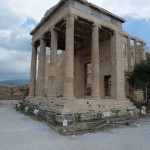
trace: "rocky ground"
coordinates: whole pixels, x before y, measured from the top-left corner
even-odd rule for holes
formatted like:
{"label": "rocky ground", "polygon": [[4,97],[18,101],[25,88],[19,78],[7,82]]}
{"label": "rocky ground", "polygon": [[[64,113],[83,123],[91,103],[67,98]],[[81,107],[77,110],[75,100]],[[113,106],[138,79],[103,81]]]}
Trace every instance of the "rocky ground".
{"label": "rocky ground", "polygon": [[84,134],[82,135],[78,135],[74,141],[71,136],[64,136],[60,135],[54,131],[44,123],[34,120],[28,116],[22,114],[11,107],[11,101],[0,101],[0,150],[100,150],[98,149],[105,150],[150,150],[150,141],[149,143],[150,135],[150,119],[141,119],[136,122],[136,126],[134,124],[130,126],[126,126],[118,128],[107,130],[103,132],[91,133]]}

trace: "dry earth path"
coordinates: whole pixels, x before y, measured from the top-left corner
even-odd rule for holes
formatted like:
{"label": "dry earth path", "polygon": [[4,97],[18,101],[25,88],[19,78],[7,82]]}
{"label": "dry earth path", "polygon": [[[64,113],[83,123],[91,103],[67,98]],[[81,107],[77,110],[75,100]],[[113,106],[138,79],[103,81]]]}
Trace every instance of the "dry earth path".
{"label": "dry earth path", "polygon": [[10,101],[0,101],[0,150],[150,150],[150,121],[140,121],[140,127],[133,127],[135,126],[117,128],[115,132],[106,131],[104,132],[90,133],[79,136],[78,135],[76,140],[72,140],[71,137],[62,136],[57,133],[50,128],[45,124],[32,119],[30,117],[15,111],[15,109],[11,108],[11,104]]}

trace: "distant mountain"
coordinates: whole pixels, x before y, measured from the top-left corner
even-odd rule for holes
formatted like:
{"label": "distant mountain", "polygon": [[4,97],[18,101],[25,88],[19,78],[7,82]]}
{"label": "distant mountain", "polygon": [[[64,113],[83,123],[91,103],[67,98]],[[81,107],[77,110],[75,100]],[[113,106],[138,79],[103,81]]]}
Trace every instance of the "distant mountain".
{"label": "distant mountain", "polygon": [[29,85],[29,80],[25,79],[15,79],[17,80],[12,80],[0,81],[0,84],[7,84],[20,85]]}

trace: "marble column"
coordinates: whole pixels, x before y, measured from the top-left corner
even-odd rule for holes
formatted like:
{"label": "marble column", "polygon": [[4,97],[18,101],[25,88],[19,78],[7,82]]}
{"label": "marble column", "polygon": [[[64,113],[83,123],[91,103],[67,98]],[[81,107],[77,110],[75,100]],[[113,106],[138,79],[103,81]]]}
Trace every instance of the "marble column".
{"label": "marble column", "polygon": [[127,46],[128,60],[128,69],[131,69],[132,66],[131,61],[131,53],[130,40],[131,40],[128,36],[127,39]]}
{"label": "marble column", "polygon": [[135,59],[136,61],[134,62],[138,63],[143,60],[146,59],[146,50],[145,52],[146,48],[146,44],[142,42],[139,42],[141,44],[141,45],[136,44],[138,43],[138,41],[136,39],[134,40],[135,54]]}
{"label": "marble column", "polygon": [[57,49],[58,45],[57,47],[58,36],[57,32],[54,28],[54,26],[51,30],[51,46],[50,50],[51,48],[50,59],[50,72],[49,77],[48,92],[48,97],[51,98],[55,98],[57,96],[56,93],[56,77],[57,73],[56,75],[57,71]]}
{"label": "marble column", "polygon": [[100,98],[100,76],[99,71],[100,73],[99,69],[100,65],[99,67],[99,58],[100,60],[99,55],[99,26],[95,24],[94,24],[92,28],[92,37],[91,52],[92,53],[91,56],[92,54],[91,60],[92,58],[91,62],[92,66],[92,78],[91,89],[92,87],[91,92],[92,92],[91,94],[92,98]]}
{"label": "marble column", "polygon": [[34,43],[32,43],[32,57],[31,62],[30,77],[30,84],[29,95],[30,97],[34,97],[35,96],[36,82],[36,71],[37,57],[37,45]]}
{"label": "marble column", "polygon": [[147,59],[146,58],[146,43],[141,43],[142,46],[141,51],[142,55],[141,53],[142,59],[143,60]]}
{"label": "marble column", "polygon": [[41,37],[40,42],[40,51],[39,58],[38,73],[38,83],[37,96],[40,97],[44,97],[45,95],[44,91],[45,92],[44,88],[45,90],[45,64],[46,50],[46,42],[45,37]]}
{"label": "marble column", "polygon": [[134,42],[134,46],[135,56],[135,63],[139,62],[138,61],[138,57],[137,46],[137,42],[138,42],[135,38]]}
{"label": "marble column", "polygon": [[125,99],[125,87],[124,83],[125,79],[124,74],[123,57],[122,42],[122,37],[120,32],[118,31],[114,31],[113,36],[111,38],[111,97],[115,99]]}
{"label": "marble column", "polygon": [[65,52],[65,71],[64,88],[64,98],[69,99],[75,98],[74,97],[74,16],[70,14],[66,18],[66,41],[65,45],[66,43]]}

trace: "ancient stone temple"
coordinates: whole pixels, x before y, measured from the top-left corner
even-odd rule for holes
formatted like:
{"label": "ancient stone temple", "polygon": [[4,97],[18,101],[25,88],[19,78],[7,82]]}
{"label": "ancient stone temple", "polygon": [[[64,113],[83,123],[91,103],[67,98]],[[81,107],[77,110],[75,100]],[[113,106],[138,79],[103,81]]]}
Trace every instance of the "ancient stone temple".
{"label": "ancient stone temple", "polygon": [[[50,112],[56,115],[81,114],[84,119],[85,114],[90,114],[90,120],[99,116],[91,114],[98,114],[102,112],[111,112],[123,110],[134,110],[135,106],[129,101],[130,91],[124,75],[127,70],[132,69],[135,63],[145,58],[145,45],[144,41],[123,31],[122,24],[126,21],[120,17],[85,0],[61,0],[58,4],[48,10],[40,22],[31,33],[32,37],[32,58],[31,65],[30,88],[29,96],[25,100],[26,105],[35,107],[42,111]],[[49,48],[50,54],[48,57],[46,53],[46,48]],[[62,54],[58,54],[58,50],[62,50]],[[37,59],[37,52],[39,53],[38,62]],[[61,118],[54,117],[56,120]]]}

